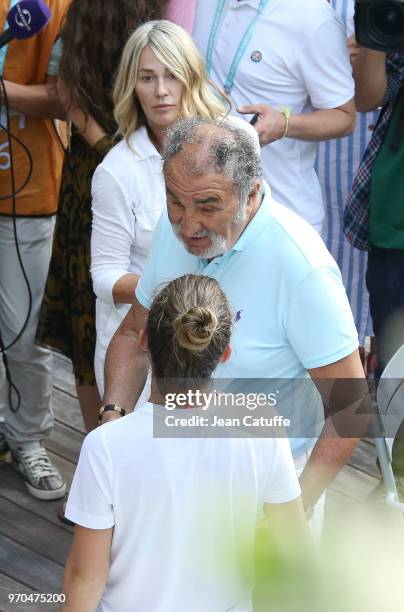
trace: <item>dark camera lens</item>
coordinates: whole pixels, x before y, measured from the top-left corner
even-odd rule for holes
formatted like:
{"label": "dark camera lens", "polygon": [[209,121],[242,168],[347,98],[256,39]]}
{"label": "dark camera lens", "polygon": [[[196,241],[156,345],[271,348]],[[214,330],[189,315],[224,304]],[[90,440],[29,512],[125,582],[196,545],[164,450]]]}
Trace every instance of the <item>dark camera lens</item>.
{"label": "dark camera lens", "polygon": [[370,10],[369,19],[373,31],[378,31],[382,36],[393,37],[403,35],[404,25],[404,7],[396,2],[386,0],[384,1],[376,2]]}

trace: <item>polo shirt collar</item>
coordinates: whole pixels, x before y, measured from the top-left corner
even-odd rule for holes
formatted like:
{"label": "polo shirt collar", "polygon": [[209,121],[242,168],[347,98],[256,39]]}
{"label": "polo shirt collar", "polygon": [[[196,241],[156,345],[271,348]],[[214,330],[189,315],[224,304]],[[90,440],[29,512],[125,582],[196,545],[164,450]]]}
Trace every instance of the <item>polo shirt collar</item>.
{"label": "polo shirt collar", "polygon": [[259,208],[236,242],[230,250],[238,251],[242,251],[249,247],[267,226],[271,219],[271,206],[272,198],[269,186],[265,181],[263,181],[264,193],[264,197]]}
{"label": "polo shirt collar", "polygon": [[129,143],[131,148],[141,160],[147,159],[152,157],[156,157],[161,160],[161,156],[151,141],[148,134],[146,127],[142,126],[135,131],[129,138]]}

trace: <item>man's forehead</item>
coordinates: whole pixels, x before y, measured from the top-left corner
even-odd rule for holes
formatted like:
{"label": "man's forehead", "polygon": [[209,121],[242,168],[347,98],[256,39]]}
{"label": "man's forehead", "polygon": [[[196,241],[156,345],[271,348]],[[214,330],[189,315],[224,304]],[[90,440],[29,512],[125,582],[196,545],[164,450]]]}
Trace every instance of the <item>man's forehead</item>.
{"label": "man's forehead", "polygon": [[181,165],[172,165],[171,168],[167,168],[165,178],[167,192],[172,195],[177,196],[181,194],[198,197],[202,194],[225,192],[233,188],[232,182],[226,175],[209,172],[202,174],[195,174],[187,172],[187,168]]}

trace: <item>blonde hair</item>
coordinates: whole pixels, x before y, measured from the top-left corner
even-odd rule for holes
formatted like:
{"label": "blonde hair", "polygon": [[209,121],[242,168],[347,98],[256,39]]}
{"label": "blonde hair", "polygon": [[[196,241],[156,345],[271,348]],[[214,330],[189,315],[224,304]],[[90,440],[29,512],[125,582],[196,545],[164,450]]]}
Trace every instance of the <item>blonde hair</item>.
{"label": "blonde hair", "polygon": [[185,275],[172,281],[161,290],[151,305],[146,328],[150,353],[155,375],[158,381],[170,380],[209,379],[230,341],[232,324],[232,316],[230,307],[226,297],[216,280],[206,276]]}
{"label": "blonde hair", "polygon": [[226,95],[218,89],[208,77],[203,60],[190,35],[181,27],[167,20],[156,20],[147,22],[136,29],[126,43],[118,71],[113,92],[114,110],[114,116],[118,126],[117,134],[127,140],[134,131],[146,123],[145,117],[135,94],[135,90],[138,74],[139,56],[148,44],[156,56],[183,85],[182,108],[181,117],[197,117],[203,119],[214,119],[228,113],[231,107],[231,103]]}

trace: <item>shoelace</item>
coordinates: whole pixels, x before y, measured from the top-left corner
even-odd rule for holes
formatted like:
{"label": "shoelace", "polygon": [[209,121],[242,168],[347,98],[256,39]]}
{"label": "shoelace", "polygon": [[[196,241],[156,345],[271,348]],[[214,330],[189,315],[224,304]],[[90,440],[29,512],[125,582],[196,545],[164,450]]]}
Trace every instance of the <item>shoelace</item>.
{"label": "shoelace", "polygon": [[58,476],[58,473],[52,464],[44,448],[40,448],[39,450],[27,451],[19,451],[18,455],[21,462],[22,461],[27,472],[29,472],[32,478],[37,479],[50,476]]}

